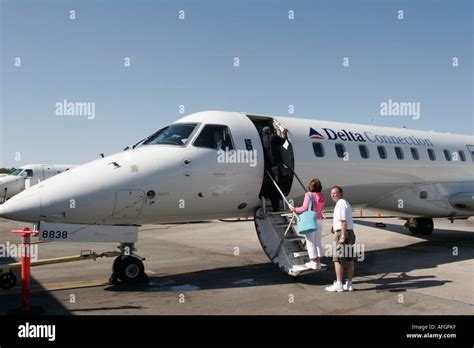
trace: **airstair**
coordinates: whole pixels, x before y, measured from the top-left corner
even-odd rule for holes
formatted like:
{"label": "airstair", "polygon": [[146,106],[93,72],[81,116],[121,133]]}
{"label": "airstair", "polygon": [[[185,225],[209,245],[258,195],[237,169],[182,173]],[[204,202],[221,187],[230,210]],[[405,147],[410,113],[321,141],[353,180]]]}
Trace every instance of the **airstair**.
{"label": "airstair", "polygon": [[[305,263],[310,261],[306,247],[306,241],[304,236],[297,233],[298,216],[287,209],[290,204],[278,185],[267,170],[266,173],[278,190],[283,199],[284,211],[280,212],[273,212],[268,200],[262,197],[262,207],[256,210],[254,221],[258,237],[261,245],[268,258],[284,272],[292,276],[300,276],[306,274],[323,271],[327,269],[326,267],[318,270],[306,267]],[[305,189],[298,177],[297,179]]]}

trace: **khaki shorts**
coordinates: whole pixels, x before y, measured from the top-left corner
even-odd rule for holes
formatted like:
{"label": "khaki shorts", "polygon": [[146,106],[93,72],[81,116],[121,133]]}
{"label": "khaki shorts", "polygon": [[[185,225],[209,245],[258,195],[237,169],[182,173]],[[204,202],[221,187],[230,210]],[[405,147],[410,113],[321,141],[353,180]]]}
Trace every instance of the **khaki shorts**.
{"label": "khaki shorts", "polygon": [[335,245],[336,243],[335,251],[333,257],[333,261],[335,262],[354,261],[358,258],[356,256],[354,253],[354,249],[353,245],[355,244],[356,238],[353,229],[346,229],[346,236],[345,240],[343,244],[337,244],[341,237],[341,232],[339,229],[335,234]]}

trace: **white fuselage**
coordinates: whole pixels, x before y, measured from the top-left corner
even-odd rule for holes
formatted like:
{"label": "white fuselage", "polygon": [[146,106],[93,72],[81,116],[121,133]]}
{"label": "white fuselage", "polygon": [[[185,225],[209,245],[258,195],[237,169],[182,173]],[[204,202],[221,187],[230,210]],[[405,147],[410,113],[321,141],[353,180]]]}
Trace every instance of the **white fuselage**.
{"label": "white fuselage", "polygon": [[[0,216],[20,221],[122,225],[190,221],[241,216],[252,216],[261,203],[259,196],[264,175],[264,155],[259,133],[252,119],[247,114],[217,111],[209,111],[190,115],[175,122],[197,124],[185,145],[160,144],[156,145],[144,145],[90,162],[50,178],[14,197],[0,207]],[[390,211],[399,216],[461,217],[474,215],[474,207],[467,197],[474,194],[474,172],[473,155],[469,146],[474,144],[473,136],[454,135],[420,131],[292,118],[260,116],[287,129],[296,173],[305,185],[314,176],[322,181],[325,195],[332,185],[343,186],[345,198],[354,205],[368,206]],[[195,146],[195,142],[206,125],[223,125],[229,128],[234,149],[243,152],[249,149],[256,152],[256,161],[242,161],[235,163],[236,157],[219,158],[216,149]],[[304,190],[294,178],[287,197],[300,203]],[[337,157],[335,143],[344,145],[344,158]],[[399,146],[404,154],[404,159],[396,159],[394,146]],[[384,146],[388,158],[381,159],[376,146]],[[365,145],[369,153],[368,159],[361,156],[359,145]],[[444,150],[456,155],[456,160],[446,161]],[[433,149],[437,160],[429,160],[427,149]],[[324,147],[317,157],[315,151],[315,142]],[[419,156],[418,161],[412,157],[411,148],[415,148]],[[310,137],[310,128],[322,135]],[[459,151],[463,151],[464,157],[459,157]]]}

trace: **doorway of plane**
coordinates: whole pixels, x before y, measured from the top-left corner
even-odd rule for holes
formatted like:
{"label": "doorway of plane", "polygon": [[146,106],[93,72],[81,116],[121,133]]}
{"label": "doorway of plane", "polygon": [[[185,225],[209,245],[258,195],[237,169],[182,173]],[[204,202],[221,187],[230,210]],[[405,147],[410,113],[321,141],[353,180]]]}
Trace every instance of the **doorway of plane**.
{"label": "doorway of plane", "polygon": [[[280,188],[286,197],[291,190],[292,185],[294,177],[294,155],[292,145],[289,139],[280,149],[283,162],[290,170],[284,172],[283,180],[278,182]],[[272,128],[274,133],[283,138],[283,131],[285,128],[285,126],[275,119],[271,117],[265,116],[258,116],[248,115],[249,118],[255,126],[259,134],[263,148],[262,134],[262,130],[266,125]],[[265,172],[271,172],[271,168],[267,168],[265,165]]]}

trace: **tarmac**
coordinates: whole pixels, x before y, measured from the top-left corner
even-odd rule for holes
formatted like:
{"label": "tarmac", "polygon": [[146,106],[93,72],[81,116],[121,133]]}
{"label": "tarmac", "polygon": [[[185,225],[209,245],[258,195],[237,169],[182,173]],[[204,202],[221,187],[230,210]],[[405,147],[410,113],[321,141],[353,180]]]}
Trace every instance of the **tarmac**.
{"label": "tarmac", "polygon": [[[348,315],[420,315],[439,314],[472,315],[474,300],[474,218],[456,221],[452,224],[446,219],[435,219],[435,230],[431,236],[413,235],[403,227],[403,221],[395,218],[353,220],[357,240],[364,248],[364,260],[356,263],[353,292],[329,293],[324,289],[335,280],[334,267],[330,258],[323,259],[329,270],[294,278],[284,273],[268,260],[261,248],[252,221],[229,222],[213,221],[187,224],[145,225],[140,228],[136,252],[145,258],[145,268],[149,278],[149,284],[112,286],[108,284],[113,258],[107,258],[33,267],[31,271],[32,279],[31,306],[40,306],[47,315],[94,315],[141,314],[197,315],[220,314],[230,315],[287,314]],[[37,258],[42,259],[81,254],[81,250],[92,250],[96,252],[117,251],[117,245],[112,243],[83,243],[39,242]],[[29,224],[0,219],[0,246],[20,244],[20,237],[11,233],[12,228],[33,227]],[[0,290],[0,315],[20,306],[21,290],[20,281],[10,290]],[[323,245],[331,243],[330,220],[326,220],[323,232]],[[11,263],[19,259],[2,256],[0,263]],[[376,227],[375,222],[384,222],[386,227]]]}

